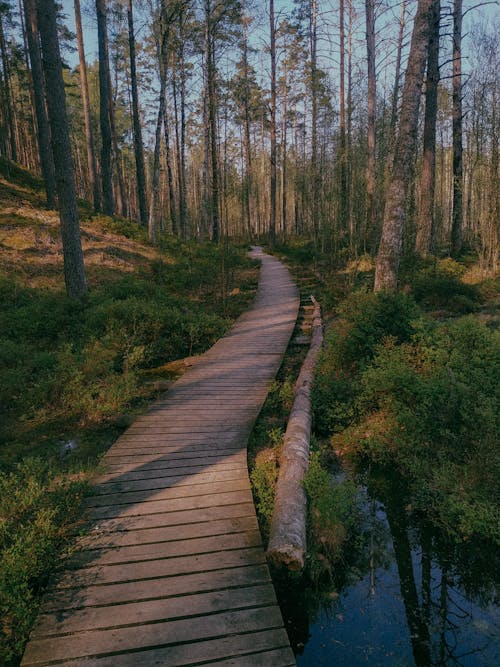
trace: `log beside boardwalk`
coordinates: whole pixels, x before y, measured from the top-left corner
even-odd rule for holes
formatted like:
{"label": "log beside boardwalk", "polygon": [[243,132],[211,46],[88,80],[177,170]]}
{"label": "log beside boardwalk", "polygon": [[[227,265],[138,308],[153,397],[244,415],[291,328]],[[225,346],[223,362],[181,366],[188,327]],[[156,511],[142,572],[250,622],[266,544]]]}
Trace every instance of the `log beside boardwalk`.
{"label": "log beside boardwalk", "polygon": [[248,478],[246,448],[248,437],[281,361],[294,327],[298,309],[298,293],[284,265],[256,249],[253,254],[262,260],[259,290],[253,307],[238,320],[232,329],[175,383],[171,390],[121,436],[105,456],[106,470],[88,501],[93,526],[54,583],[45,600],[25,651],[22,665],[53,665],[104,667],[205,665],[282,667],[295,664],[265,560]]}
{"label": "log beside boardwalk", "polygon": [[306,551],[306,497],[302,482],[308,466],[311,423],[311,404],[310,395],[315,363],[323,341],[323,335],[320,306],[315,299],[311,297],[314,305],[311,344],[295,386],[294,399],[284,439],[278,480],[267,555],[269,560],[278,566],[285,566],[292,570],[300,570],[304,567]]}

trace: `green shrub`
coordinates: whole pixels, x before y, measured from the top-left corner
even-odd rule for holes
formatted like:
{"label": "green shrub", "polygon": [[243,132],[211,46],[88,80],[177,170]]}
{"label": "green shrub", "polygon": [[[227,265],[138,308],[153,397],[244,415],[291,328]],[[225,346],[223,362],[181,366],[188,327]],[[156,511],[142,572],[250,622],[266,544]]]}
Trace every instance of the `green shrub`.
{"label": "green shrub", "polygon": [[309,566],[312,570],[313,578],[325,571],[329,571],[332,565],[341,558],[347,539],[355,527],[360,517],[357,499],[357,489],[354,483],[347,479],[334,479],[329,471],[322,467],[319,453],[312,453],[310,458],[309,467],[304,479],[304,487],[308,498]]}
{"label": "green shrub", "polygon": [[392,294],[381,292],[375,294],[359,291],[354,293],[339,306],[340,318],[326,335],[326,349],[321,356],[316,369],[312,396],[315,419],[315,426],[319,432],[325,434],[342,430],[355,421],[359,414],[358,397],[360,389],[359,374],[370,362],[379,346],[386,338],[401,343],[409,339],[419,325],[420,311],[412,298],[404,294]]}
{"label": "green shrub", "polygon": [[52,473],[49,465],[38,459],[27,459],[9,474],[0,473],[0,554],[0,611],[2,618],[0,629],[0,663],[5,664],[13,663],[21,654],[37,610],[41,594],[56,563],[59,554],[68,537],[70,529],[78,514],[86,485],[78,481],[64,482]]}
{"label": "green shrub", "polygon": [[498,380],[500,365],[500,335],[471,317],[466,317],[414,336],[411,341],[399,346],[389,343],[380,348],[370,367],[365,370],[362,379],[362,400],[366,416],[345,436],[357,441],[356,448],[375,458],[386,453],[414,483],[416,501],[455,534],[466,537],[474,533],[500,541],[500,533],[494,516],[499,511],[494,501],[499,476],[498,437],[500,430],[500,392]]}
{"label": "green shrub", "polygon": [[337,340],[336,348],[333,352],[336,356],[340,367],[349,368],[353,366],[361,368],[372,359],[378,345],[386,338],[391,337],[400,343],[408,340],[415,331],[415,322],[421,315],[418,307],[411,297],[402,293],[393,294],[387,292],[369,293],[358,291],[351,294],[339,307],[339,314],[347,324],[344,333]]}
{"label": "green shrub", "polygon": [[481,296],[480,291],[476,286],[463,283],[457,275],[449,270],[437,269],[427,269],[416,276],[412,285],[412,293],[416,300],[423,308],[436,310],[440,309],[455,313],[469,313],[477,309]]}

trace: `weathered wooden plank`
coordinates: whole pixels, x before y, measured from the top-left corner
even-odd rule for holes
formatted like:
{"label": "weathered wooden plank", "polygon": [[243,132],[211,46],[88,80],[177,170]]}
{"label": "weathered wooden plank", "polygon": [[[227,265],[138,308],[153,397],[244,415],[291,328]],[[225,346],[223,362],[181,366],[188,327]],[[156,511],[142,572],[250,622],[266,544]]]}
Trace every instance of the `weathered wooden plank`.
{"label": "weathered wooden plank", "polygon": [[252,502],[252,497],[250,489],[242,489],[244,490],[214,494],[208,494],[183,498],[175,498],[157,501],[151,500],[146,503],[138,503],[112,506],[96,507],[92,508],[92,516],[96,519],[125,517],[186,510],[191,509],[199,509],[224,505],[228,505],[239,504],[247,502]]}
{"label": "weathered wooden plank", "polygon": [[162,526],[151,528],[133,528],[129,530],[118,530],[116,526],[106,530],[99,526],[89,533],[78,540],[78,548],[94,549],[114,547],[120,547],[161,542],[172,542],[182,540],[190,540],[221,536],[229,537],[235,534],[254,531],[258,530],[258,524],[255,516],[249,512],[249,516],[216,520],[171,526]]}
{"label": "weathered wooden plank", "polygon": [[193,483],[198,481],[197,476],[191,477],[191,484],[168,486],[160,486],[159,488],[111,493],[91,496],[85,501],[88,507],[110,507],[114,505],[120,505],[136,503],[144,503],[181,498],[200,497],[208,494],[210,495],[243,490],[248,489],[248,481],[244,476],[236,479],[223,481],[208,481],[205,483]]}
{"label": "weathered wooden plank", "polygon": [[243,467],[235,470],[203,471],[197,471],[191,474],[166,476],[157,476],[149,479],[129,480],[121,480],[112,482],[102,483],[95,489],[93,495],[97,496],[137,491],[144,491],[148,490],[152,491],[164,488],[176,486],[190,486],[194,483],[201,484],[216,482],[240,480],[248,478],[248,473]]}
{"label": "weathered wooden plank", "polygon": [[156,621],[206,614],[248,607],[262,607],[276,604],[276,598],[273,586],[269,583],[232,589],[194,594],[187,596],[162,598],[116,605],[112,610],[108,607],[95,607],[72,610],[58,614],[47,614],[40,616],[31,637],[45,637],[76,632],[125,626],[135,626]]}
{"label": "weathered wooden plank", "polygon": [[160,512],[152,514],[132,515],[128,516],[118,515],[117,517],[101,518],[97,525],[97,530],[120,531],[142,530],[147,528],[195,524],[214,521],[221,519],[227,519],[251,516],[255,515],[253,500],[249,498],[246,502],[226,505],[203,507],[196,507],[178,511]]}
{"label": "weathered wooden plank", "polygon": [[86,567],[72,571],[66,571],[56,584],[57,588],[72,588],[90,585],[99,585],[164,577],[201,572],[205,572],[208,579],[210,571],[224,568],[259,564],[265,561],[263,552],[261,548],[248,548],[245,549],[204,554],[198,554],[187,557],[176,557],[122,564],[90,567]]}
{"label": "weathered wooden plank", "polygon": [[43,611],[47,613],[52,612],[62,613],[64,610],[88,607],[109,607],[110,603],[114,605],[141,600],[165,598],[176,596],[188,596],[194,593],[231,588],[231,589],[270,582],[269,571],[265,562],[257,565],[248,565],[212,571],[208,577],[206,572],[186,574],[169,577],[126,582],[103,586],[97,585],[59,589],[54,589],[46,599],[43,606]]}
{"label": "weathered wooden plank", "polygon": [[90,566],[137,562],[143,560],[180,556],[188,556],[220,551],[256,547],[260,547],[262,543],[259,530],[251,531],[206,537],[165,541],[118,547],[114,541],[110,545],[92,549],[88,548],[76,553],[68,560],[67,565],[72,568]]}
{"label": "weathered wooden plank", "polygon": [[[275,664],[272,660],[272,652],[265,649],[272,649],[277,650],[289,647],[288,639],[285,631],[280,628],[255,632],[243,635],[238,635],[200,641],[195,643],[181,644],[129,653],[121,653],[110,656],[94,657],[86,657],[74,660],[67,660],[57,663],[69,667],[139,667],[179,667],[201,663],[208,666],[213,661],[229,658],[234,659],[233,664],[238,665],[238,660],[249,655],[261,655],[265,658],[266,652],[271,654],[270,662],[264,661],[260,662],[261,667],[280,667],[280,663]],[[295,665],[294,661],[284,663],[284,665]],[[52,664],[47,662],[30,664]],[[290,656],[292,651],[288,648]]]}
{"label": "weathered wooden plank", "polygon": [[282,624],[281,613],[276,605],[262,608],[219,613],[179,620],[134,626],[133,632],[130,628],[118,628],[93,631],[90,637],[88,632],[84,632],[56,638],[34,638],[28,646],[24,659],[24,665],[30,665],[49,657],[51,661],[64,660],[86,656],[113,654],[161,645],[176,644],[183,642],[195,642],[203,639],[268,629],[280,628]]}
{"label": "weathered wooden plank", "polygon": [[223,459],[207,467],[203,465],[193,466],[182,466],[178,468],[171,468],[168,463],[163,467],[136,470],[132,465],[129,470],[110,472],[101,475],[96,481],[99,485],[102,484],[115,483],[116,479],[120,482],[145,480],[166,477],[188,476],[205,471],[214,472],[242,471],[247,473],[247,466],[242,462],[234,462]]}

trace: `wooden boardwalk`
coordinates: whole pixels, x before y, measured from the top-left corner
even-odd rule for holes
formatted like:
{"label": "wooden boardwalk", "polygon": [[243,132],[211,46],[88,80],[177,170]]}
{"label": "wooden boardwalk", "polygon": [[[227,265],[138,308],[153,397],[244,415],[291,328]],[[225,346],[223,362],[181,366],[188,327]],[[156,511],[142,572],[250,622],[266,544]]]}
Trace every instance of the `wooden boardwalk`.
{"label": "wooden boardwalk", "polygon": [[278,368],[294,327],[299,303],[297,291],[286,269],[276,260],[256,250],[255,255],[262,259],[261,279],[255,305],[172,387],[165,399],[158,402],[117,440],[106,456],[107,470],[89,501],[95,524],[47,597],[24,654],[22,666],[62,664],[73,667],[134,667],[198,665],[281,667],[295,664],[265,560],[248,478],[246,448],[248,437]]}

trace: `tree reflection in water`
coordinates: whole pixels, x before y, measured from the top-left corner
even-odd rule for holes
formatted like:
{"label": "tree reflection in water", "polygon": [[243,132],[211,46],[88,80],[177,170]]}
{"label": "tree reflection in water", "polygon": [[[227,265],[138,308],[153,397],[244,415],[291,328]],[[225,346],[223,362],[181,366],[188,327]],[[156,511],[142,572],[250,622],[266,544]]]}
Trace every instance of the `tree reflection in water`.
{"label": "tree reflection in water", "polygon": [[450,665],[492,667],[500,664],[498,598],[499,554],[492,546],[472,540],[458,544],[450,541],[438,530],[427,523],[412,510],[411,498],[403,481],[383,471],[369,471],[364,476],[362,490],[365,522],[347,550],[346,563],[335,568],[332,580],[313,583],[297,576],[276,577],[278,595],[299,667],[318,667],[336,665],[377,665],[433,667]]}

